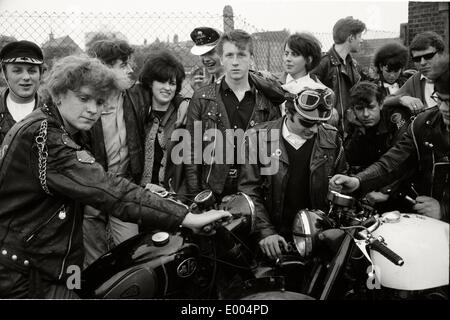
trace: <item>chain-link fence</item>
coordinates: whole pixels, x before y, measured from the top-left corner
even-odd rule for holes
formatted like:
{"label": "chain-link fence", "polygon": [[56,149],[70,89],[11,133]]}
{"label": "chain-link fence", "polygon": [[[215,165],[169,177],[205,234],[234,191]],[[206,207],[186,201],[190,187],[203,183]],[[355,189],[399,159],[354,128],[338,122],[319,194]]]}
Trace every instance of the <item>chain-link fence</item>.
{"label": "chain-link fence", "polygon": [[[190,32],[197,26],[209,26],[221,30],[234,29],[243,29],[254,36],[255,69],[281,72],[282,68],[283,43],[289,34],[288,30],[274,31],[265,31],[247,23],[245,19],[234,15],[231,11],[227,14],[193,13],[95,13],[16,12],[0,11],[0,48],[9,41],[26,39],[37,43],[42,47],[48,70],[52,66],[55,59],[72,54],[84,52],[94,41],[107,38],[120,38],[128,41],[135,48],[134,61],[136,74],[143,64],[146,57],[150,51],[160,47],[167,48],[176,54],[183,64],[188,78],[194,69],[200,66],[200,61],[198,57],[189,53],[193,43],[190,38]],[[399,36],[395,33],[369,30],[366,34],[366,39],[385,38],[394,38]],[[311,32],[321,41],[323,50],[326,51],[333,43],[331,34]],[[193,92],[189,85],[184,85],[182,93],[188,95]]]}

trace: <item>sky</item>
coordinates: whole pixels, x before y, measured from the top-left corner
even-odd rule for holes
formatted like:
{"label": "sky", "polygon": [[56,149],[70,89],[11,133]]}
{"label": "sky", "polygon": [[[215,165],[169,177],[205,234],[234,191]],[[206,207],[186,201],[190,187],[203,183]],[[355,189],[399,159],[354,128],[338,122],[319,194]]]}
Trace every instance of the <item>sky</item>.
{"label": "sky", "polygon": [[141,0],[107,0],[103,1],[89,0],[0,0],[0,11],[6,10],[10,11],[83,12],[137,12],[141,11],[150,12],[207,12],[213,14],[221,14],[225,5],[231,5],[235,15],[243,18],[250,24],[258,28],[269,31],[287,29],[292,32],[298,31],[331,32],[334,23],[340,18],[350,15],[365,22],[368,29],[398,32],[400,23],[407,22],[408,1],[317,1],[295,0],[227,0],[223,1],[209,0],[173,0],[169,1]]}

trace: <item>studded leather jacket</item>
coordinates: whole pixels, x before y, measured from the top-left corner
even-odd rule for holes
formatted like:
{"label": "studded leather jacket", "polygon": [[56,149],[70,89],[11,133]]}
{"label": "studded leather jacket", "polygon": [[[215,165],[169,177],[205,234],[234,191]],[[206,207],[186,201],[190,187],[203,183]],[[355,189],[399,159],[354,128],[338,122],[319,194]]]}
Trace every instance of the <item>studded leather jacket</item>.
{"label": "studded leather jacket", "polygon": [[376,189],[384,184],[392,182],[396,175],[399,171],[408,172],[413,172],[413,180],[419,195],[423,195],[432,197],[439,201],[441,209],[442,220],[449,221],[449,173],[450,139],[449,134],[445,127],[440,111],[436,107],[429,110],[418,115],[413,121],[406,132],[400,140],[374,164],[356,175],[360,182],[360,190],[365,193]]}
{"label": "studded leather jacket", "polygon": [[[7,89],[3,89],[0,93],[0,144],[1,144],[7,133],[12,127],[16,122],[11,115],[8,110],[6,104],[6,99],[9,89],[5,88]],[[37,93],[35,96],[35,109],[41,106],[42,106],[42,102]]]}
{"label": "studded leather jacket", "polygon": [[[187,117],[187,122],[186,127],[191,137],[188,162],[185,170],[188,193],[193,196],[205,189],[209,189],[219,195],[223,192],[226,181],[230,168],[230,164],[226,164],[227,150],[230,150],[230,142],[226,138],[226,130],[231,128],[226,109],[220,94],[221,78],[214,83],[201,88],[195,92],[190,102]],[[260,123],[276,119],[281,116],[279,106],[272,103],[256,85],[256,102],[246,130]],[[211,145],[215,139],[214,132],[220,132],[223,150],[219,150],[218,144],[215,148],[216,157],[212,164],[207,163],[203,155],[205,148],[211,149]]]}
{"label": "studded leather jacket", "polygon": [[[100,164],[76,142],[77,138],[68,134],[64,128],[58,110],[53,107],[44,107],[34,111],[10,130],[1,147],[0,151],[0,267],[5,266],[12,272],[21,272],[26,276],[31,269],[38,271],[42,279],[54,282],[65,278],[68,265],[82,266],[83,258],[82,225],[82,212],[79,205],[90,205],[98,209],[109,213],[123,220],[173,232],[178,228],[188,211],[186,206],[157,196],[122,178],[106,173]],[[0,282],[0,295],[10,289]]]}

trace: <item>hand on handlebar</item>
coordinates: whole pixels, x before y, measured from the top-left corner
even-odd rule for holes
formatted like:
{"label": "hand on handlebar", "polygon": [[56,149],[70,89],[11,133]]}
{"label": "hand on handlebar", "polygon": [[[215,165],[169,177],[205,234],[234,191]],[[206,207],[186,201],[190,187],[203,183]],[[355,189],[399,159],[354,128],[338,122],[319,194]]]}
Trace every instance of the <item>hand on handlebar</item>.
{"label": "hand on handlebar", "polygon": [[350,193],[358,189],[360,185],[360,182],[358,178],[354,177],[350,177],[345,175],[339,174],[337,174],[330,179],[329,184],[330,189],[333,190],[343,193]]}
{"label": "hand on handlebar", "polygon": [[282,253],[281,251],[280,244],[281,243],[287,252],[289,247],[285,239],[281,236],[277,234],[273,235],[267,236],[267,237],[259,241],[259,245],[264,254],[270,258],[274,260],[280,257],[281,257]]}
{"label": "hand on handlebar", "polygon": [[231,214],[227,211],[221,210],[211,210],[206,212],[198,214],[194,214],[190,212],[186,215],[182,223],[182,226],[191,229],[195,233],[202,233],[202,228],[207,225],[224,218],[230,218]]}
{"label": "hand on handlebar", "polygon": [[369,193],[364,197],[367,200],[368,204],[372,206],[378,203],[386,202],[389,198],[389,194],[387,194],[377,191],[373,191]]}
{"label": "hand on handlebar", "polygon": [[422,214],[429,217],[437,219],[441,219],[441,211],[439,202],[435,199],[427,196],[419,196],[415,199],[416,203],[413,207],[413,211],[414,209],[417,213]]}

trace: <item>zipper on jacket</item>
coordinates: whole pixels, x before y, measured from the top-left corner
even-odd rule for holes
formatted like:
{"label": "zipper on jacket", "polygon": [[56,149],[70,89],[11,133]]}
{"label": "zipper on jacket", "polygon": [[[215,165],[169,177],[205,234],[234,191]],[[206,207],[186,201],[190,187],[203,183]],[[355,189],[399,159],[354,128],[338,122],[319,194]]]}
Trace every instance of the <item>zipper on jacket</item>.
{"label": "zipper on jacket", "polygon": [[344,113],[342,100],[342,96],[340,80],[340,70],[338,66],[337,65],[338,73],[337,75],[338,83],[339,98],[340,104],[341,114],[341,118],[342,122],[341,125],[343,132],[342,130],[342,135],[344,138],[345,134],[344,119]]}
{"label": "zipper on jacket", "polygon": [[54,212],[45,222],[38,226],[33,229],[29,234],[24,237],[26,243],[30,242],[42,229],[46,226],[61,212],[65,211],[64,204],[60,206],[57,211]]}
{"label": "zipper on jacket", "polygon": [[64,269],[66,261],[71,249],[72,239],[75,227],[76,217],[75,213],[73,216],[73,220],[72,227],[69,239],[67,250],[61,265],[60,273],[58,277],[58,278],[60,281],[62,277],[64,272]]}

